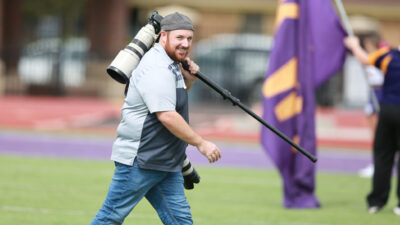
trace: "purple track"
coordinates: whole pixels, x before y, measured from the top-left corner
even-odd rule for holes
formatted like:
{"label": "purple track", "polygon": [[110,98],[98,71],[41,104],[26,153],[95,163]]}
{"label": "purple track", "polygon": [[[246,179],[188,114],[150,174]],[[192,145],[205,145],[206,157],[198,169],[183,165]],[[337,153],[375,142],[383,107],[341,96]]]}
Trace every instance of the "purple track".
{"label": "purple track", "polygon": [[[0,133],[0,154],[7,155],[21,155],[45,157],[104,160],[108,160],[110,157],[113,139],[109,138],[85,137],[79,137],[47,135],[30,133]],[[272,162],[262,149],[260,145],[252,143],[243,144],[227,143],[217,143],[223,154],[223,158],[214,165],[228,167],[269,169],[274,167]],[[370,155],[367,151],[322,149],[318,154],[317,170],[325,172],[352,173],[357,173],[357,171],[366,166],[372,161]],[[207,159],[200,154],[194,147],[189,146],[187,153],[192,163],[196,165],[209,165]]]}

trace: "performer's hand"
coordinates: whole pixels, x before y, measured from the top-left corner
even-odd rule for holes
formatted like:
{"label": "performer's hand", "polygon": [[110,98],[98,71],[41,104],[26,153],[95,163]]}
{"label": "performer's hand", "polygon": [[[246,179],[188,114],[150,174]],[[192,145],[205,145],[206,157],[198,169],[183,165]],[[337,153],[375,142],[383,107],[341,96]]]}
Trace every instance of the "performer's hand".
{"label": "performer's hand", "polygon": [[368,57],[369,57],[367,52],[360,46],[360,42],[358,38],[353,36],[349,36],[344,39],[344,43],[346,47],[350,50],[357,59],[358,60],[364,65],[368,65],[369,64]]}
{"label": "performer's hand", "polygon": [[345,38],[344,41],[345,46],[350,50],[352,50],[352,51],[360,46],[360,43],[358,38],[353,36],[349,36]]}

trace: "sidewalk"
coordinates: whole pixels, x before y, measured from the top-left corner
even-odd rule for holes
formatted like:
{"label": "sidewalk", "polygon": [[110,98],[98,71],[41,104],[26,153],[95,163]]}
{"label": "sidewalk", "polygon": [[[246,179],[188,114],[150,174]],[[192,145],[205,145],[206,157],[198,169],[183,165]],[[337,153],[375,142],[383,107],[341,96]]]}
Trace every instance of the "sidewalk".
{"label": "sidewalk", "polygon": [[[114,101],[101,99],[72,97],[66,98],[44,97],[7,96],[0,98],[0,130],[23,130],[27,131],[73,133],[85,133],[99,135],[115,136],[115,131],[120,119],[120,111],[123,100]],[[192,104],[190,110],[191,124],[197,132],[206,137],[214,140],[252,142],[259,143],[259,134],[261,126],[255,119],[238,108],[226,104],[216,105],[198,105]],[[339,109],[335,108],[327,109],[316,110],[316,122],[317,142],[319,147],[331,147],[365,149],[371,149],[372,135],[365,116],[362,110]],[[261,106],[251,108],[256,113],[261,116]]]}

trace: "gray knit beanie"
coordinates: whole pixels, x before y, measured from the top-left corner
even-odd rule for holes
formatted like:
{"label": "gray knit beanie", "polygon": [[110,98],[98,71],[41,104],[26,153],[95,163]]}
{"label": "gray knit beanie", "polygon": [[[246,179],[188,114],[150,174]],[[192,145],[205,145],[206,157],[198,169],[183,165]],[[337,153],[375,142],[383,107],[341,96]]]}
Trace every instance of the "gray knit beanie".
{"label": "gray knit beanie", "polygon": [[177,12],[168,15],[163,18],[161,22],[161,30],[167,31],[176,30],[190,30],[194,31],[194,28],[192,22],[189,17],[186,16]]}

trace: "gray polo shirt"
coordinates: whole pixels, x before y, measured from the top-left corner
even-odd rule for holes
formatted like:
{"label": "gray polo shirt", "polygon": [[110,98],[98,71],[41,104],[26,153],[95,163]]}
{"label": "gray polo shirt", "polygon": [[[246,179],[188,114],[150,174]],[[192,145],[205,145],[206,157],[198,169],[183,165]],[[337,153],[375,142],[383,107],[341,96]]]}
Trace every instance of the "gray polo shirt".
{"label": "gray polo shirt", "polygon": [[161,45],[155,44],[143,57],[138,66],[132,73],[129,89],[122,109],[122,119],[117,129],[117,137],[113,145],[112,154],[111,159],[117,162],[132,166],[136,157],[139,168],[173,172],[181,171],[187,144],[168,131],[158,119],[155,113],[162,111],[177,111],[188,123],[188,97],[185,84],[178,63],[173,61],[167,54]]}

